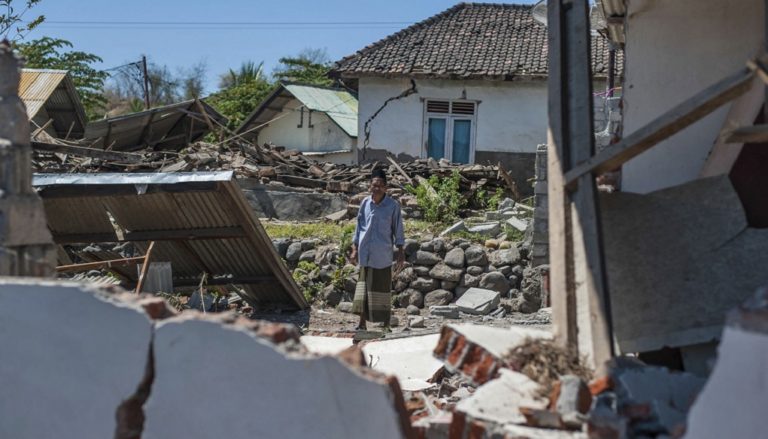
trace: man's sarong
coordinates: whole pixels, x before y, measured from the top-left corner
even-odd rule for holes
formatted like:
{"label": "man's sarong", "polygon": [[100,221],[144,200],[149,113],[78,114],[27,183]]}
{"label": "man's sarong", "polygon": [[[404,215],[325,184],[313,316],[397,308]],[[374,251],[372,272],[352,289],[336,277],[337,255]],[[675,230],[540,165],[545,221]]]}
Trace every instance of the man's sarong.
{"label": "man's sarong", "polygon": [[367,321],[389,323],[391,314],[391,306],[392,266],[380,269],[368,267],[361,267],[358,281],[356,286],[352,309],[353,313],[365,315]]}

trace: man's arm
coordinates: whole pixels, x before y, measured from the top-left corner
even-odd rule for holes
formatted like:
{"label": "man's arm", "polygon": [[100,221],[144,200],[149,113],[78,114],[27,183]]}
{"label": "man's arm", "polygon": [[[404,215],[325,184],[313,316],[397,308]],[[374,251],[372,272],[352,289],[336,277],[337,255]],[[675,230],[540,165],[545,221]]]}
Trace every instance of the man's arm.
{"label": "man's arm", "polygon": [[353,265],[357,265],[358,252],[358,248],[360,239],[361,229],[361,223],[365,221],[365,216],[364,212],[365,206],[365,199],[361,202],[357,217],[356,225],[355,230],[352,241],[351,252],[349,256],[350,261]]}
{"label": "man's arm", "polygon": [[399,272],[403,268],[405,261],[404,249],[403,248],[405,239],[404,234],[404,227],[402,217],[401,207],[400,207],[399,202],[395,207],[393,221],[392,220],[393,228],[393,234],[395,245],[397,248],[397,256],[396,271]]}

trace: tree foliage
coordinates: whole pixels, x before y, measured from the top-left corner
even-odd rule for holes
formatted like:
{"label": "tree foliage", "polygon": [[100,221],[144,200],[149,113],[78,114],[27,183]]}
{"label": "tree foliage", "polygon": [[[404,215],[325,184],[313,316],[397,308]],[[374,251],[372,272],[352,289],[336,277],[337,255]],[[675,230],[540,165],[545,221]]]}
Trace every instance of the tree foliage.
{"label": "tree foliage", "polygon": [[333,84],[332,80],[328,78],[331,65],[327,52],[323,49],[305,49],[294,57],[284,57],[279,59],[280,64],[273,73],[273,77],[279,81],[295,82],[315,85],[328,86]]}
{"label": "tree foliage", "polygon": [[261,80],[245,82],[223,89],[209,96],[205,101],[215,108],[222,114],[228,118],[228,126],[231,130],[237,128],[256,108],[268,95],[272,90],[274,86],[265,80]]}
{"label": "tree foliage", "polygon": [[74,47],[69,41],[47,37],[42,38],[23,43],[17,43],[17,49],[26,60],[26,67],[65,70],[69,71],[89,119],[101,113],[106,102],[103,92],[104,81],[107,77],[107,73],[93,68],[92,64],[103,60],[96,55],[80,51],[69,50]]}
{"label": "tree foliage", "polygon": [[[42,23],[46,19],[42,14],[30,20],[25,24],[21,24],[23,16],[27,12],[42,0],[28,0],[24,2],[15,2],[12,0],[0,0],[0,38],[9,39],[14,42],[22,39],[31,31]],[[23,4],[23,9],[19,10],[19,4]]]}

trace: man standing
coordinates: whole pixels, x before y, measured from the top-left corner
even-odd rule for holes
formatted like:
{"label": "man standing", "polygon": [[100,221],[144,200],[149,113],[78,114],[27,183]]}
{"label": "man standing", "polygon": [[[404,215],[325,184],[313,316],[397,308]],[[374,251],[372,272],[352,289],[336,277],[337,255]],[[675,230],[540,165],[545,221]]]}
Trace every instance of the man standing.
{"label": "man standing", "polygon": [[397,260],[396,271],[402,270],[404,262],[404,227],[399,203],[386,194],[387,187],[386,174],[382,169],[374,169],[371,175],[370,195],[363,200],[359,209],[350,258],[353,264],[360,263],[360,271],[353,301],[353,312],[360,315],[359,329],[366,330],[366,320],[374,322],[383,322],[385,329],[389,328],[391,311],[392,255],[393,244],[397,246]]}

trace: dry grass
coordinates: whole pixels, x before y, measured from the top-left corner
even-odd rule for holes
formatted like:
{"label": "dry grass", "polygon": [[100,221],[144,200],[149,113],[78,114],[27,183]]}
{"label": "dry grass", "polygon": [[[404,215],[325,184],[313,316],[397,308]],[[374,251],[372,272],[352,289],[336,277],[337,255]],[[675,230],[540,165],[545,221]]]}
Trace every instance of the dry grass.
{"label": "dry grass", "polygon": [[510,351],[505,358],[511,368],[524,374],[542,386],[542,395],[548,396],[552,390],[554,384],[564,375],[576,375],[588,383],[592,378],[593,374],[592,370],[584,365],[584,361],[574,352],[555,345],[553,341],[537,339],[528,339],[520,345]]}

